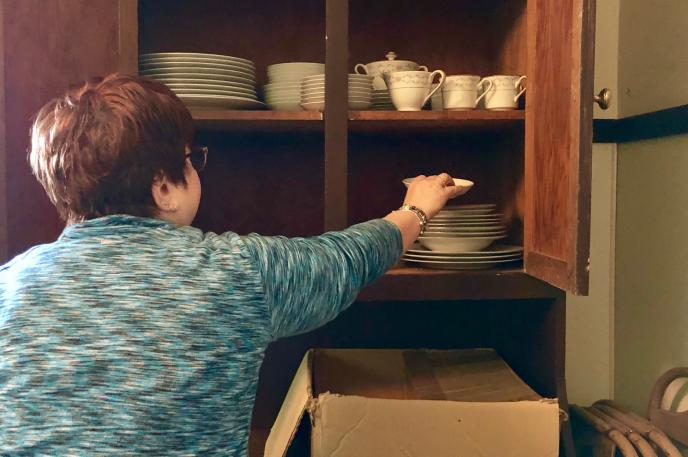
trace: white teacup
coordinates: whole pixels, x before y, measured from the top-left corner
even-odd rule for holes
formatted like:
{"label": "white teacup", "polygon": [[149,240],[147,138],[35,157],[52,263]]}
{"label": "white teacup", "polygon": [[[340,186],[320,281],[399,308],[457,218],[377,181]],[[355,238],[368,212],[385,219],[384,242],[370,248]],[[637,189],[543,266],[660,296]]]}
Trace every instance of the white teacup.
{"label": "white teacup", "polygon": [[[488,92],[494,83],[487,78],[481,78],[475,75],[454,75],[447,77],[443,89],[443,103],[444,109],[451,110],[470,110],[476,108],[479,102]],[[488,86],[486,90],[482,91],[482,94],[478,95],[486,83]]]}
{"label": "white teacup", "polygon": [[[442,88],[446,77],[445,73],[441,70],[436,70],[431,73],[424,71],[407,71],[393,72],[389,78],[390,95],[393,103],[397,110],[402,111],[420,111],[422,108],[433,95]],[[440,75],[440,80],[437,86],[431,90],[432,82],[436,75]]]}
{"label": "white teacup", "polygon": [[526,79],[526,76],[496,75],[485,78],[493,84],[485,91],[485,108],[491,110],[510,110],[518,108],[518,99],[525,93],[526,89],[522,82]]}

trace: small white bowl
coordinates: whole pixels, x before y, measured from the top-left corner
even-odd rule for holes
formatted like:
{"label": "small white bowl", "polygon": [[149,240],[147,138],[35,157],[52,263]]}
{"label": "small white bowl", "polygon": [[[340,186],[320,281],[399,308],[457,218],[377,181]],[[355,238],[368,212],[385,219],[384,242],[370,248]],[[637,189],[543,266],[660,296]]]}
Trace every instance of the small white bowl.
{"label": "small white bowl", "polygon": [[286,111],[301,111],[303,110],[301,106],[299,101],[292,102],[279,102],[267,103],[268,107],[273,110]]}
{"label": "small white bowl", "polygon": [[[453,178],[454,184],[455,186],[460,187],[463,191],[458,195],[462,195],[469,191],[473,186],[474,182],[464,179],[457,178]],[[404,185],[408,188],[413,180],[414,178],[407,178],[402,181]]]}
{"label": "small white bowl", "polygon": [[486,248],[495,241],[505,236],[483,237],[470,237],[466,238],[452,237],[430,237],[422,236],[417,239],[424,247],[433,251],[440,251],[452,253],[470,252],[474,252],[482,250]]}
{"label": "small white bowl", "polygon": [[310,111],[324,111],[325,107],[325,102],[323,101],[321,102],[320,102],[301,103],[301,107],[305,110]]}

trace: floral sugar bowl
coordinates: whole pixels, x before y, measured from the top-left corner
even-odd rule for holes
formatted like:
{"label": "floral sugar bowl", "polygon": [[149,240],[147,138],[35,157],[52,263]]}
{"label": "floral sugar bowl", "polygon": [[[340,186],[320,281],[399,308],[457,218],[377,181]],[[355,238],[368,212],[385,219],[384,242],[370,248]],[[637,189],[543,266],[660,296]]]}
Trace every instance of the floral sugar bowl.
{"label": "floral sugar bowl", "polygon": [[354,69],[357,74],[366,74],[374,77],[373,84],[374,90],[387,89],[389,81],[389,77],[392,72],[407,71],[428,71],[427,66],[419,65],[415,62],[406,60],[396,60],[397,54],[390,50],[386,55],[387,60],[376,61],[366,64],[357,64]]}

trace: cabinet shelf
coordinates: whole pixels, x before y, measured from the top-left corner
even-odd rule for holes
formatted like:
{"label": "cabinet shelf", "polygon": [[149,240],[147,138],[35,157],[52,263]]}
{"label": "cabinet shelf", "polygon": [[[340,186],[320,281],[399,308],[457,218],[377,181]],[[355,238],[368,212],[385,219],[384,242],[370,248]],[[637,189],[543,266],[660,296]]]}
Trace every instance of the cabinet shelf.
{"label": "cabinet shelf", "polygon": [[412,112],[390,111],[349,111],[349,126],[351,131],[380,131],[417,129],[428,130],[440,130],[453,131],[459,129],[464,130],[490,130],[510,128],[520,128],[524,127],[525,114],[524,110],[499,111],[468,110],[464,111],[416,111]]}
{"label": "cabinet shelf", "polygon": [[439,270],[398,266],[387,272],[384,276],[361,292],[356,300],[364,302],[396,301],[475,300],[532,299],[557,297],[561,291],[526,274],[522,268],[484,270]]}
{"label": "cabinet shelf", "polygon": [[220,110],[190,109],[197,128],[208,130],[239,131],[273,131],[277,132],[288,131],[323,131],[323,113],[314,111],[299,111],[295,112],[285,111],[257,110]]}
{"label": "cabinet shelf", "polygon": [[[350,111],[348,115],[350,131],[406,131],[410,129],[457,131],[455,130],[495,130],[524,127],[525,114],[523,110],[507,111],[493,111],[472,110],[468,111],[424,111],[410,112],[388,111]],[[191,113],[197,127],[206,130],[241,131],[322,131],[324,127],[324,113],[313,111],[300,111],[294,112],[284,111],[206,110],[192,109]]]}

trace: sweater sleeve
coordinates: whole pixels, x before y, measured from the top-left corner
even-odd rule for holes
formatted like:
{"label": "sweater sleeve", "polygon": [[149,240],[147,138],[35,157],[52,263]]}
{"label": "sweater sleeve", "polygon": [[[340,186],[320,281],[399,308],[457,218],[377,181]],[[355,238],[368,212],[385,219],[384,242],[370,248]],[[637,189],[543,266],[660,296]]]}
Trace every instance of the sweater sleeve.
{"label": "sweater sleeve", "polygon": [[333,319],[353,302],[361,289],[381,276],[398,261],[402,250],[401,233],[395,225],[381,218],[356,225],[339,232],[329,232],[321,236],[306,238],[265,237],[254,234],[242,237],[250,256],[261,274],[264,284],[265,298],[271,319],[273,339],[284,337],[305,332],[323,325]]}

